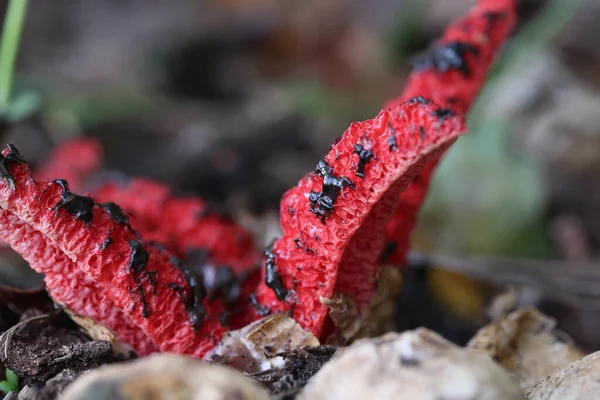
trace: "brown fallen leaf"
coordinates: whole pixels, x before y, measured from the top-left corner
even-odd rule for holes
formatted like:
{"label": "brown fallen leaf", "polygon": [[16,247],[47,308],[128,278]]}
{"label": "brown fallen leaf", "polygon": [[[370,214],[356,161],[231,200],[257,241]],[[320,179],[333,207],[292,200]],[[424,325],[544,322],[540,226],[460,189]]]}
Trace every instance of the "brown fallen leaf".
{"label": "brown fallen leaf", "polygon": [[119,339],[114,332],[90,318],[77,314],[64,304],[55,301],[55,302],[92,340],[99,340],[106,341],[110,343],[115,354],[121,355],[128,357],[136,351],[128,344]]}
{"label": "brown fallen leaf", "polygon": [[320,297],[321,303],[329,308],[329,315],[336,328],[335,332],[326,339],[325,343],[329,345],[345,345],[359,339],[373,337],[392,330],[395,305],[395,300],[400,292],[402,284],[402,274],[399,268],[391,266],[381,266],[377,273],[377,290],[368,307],[360,314],[353,298],[336,292],[331,298]]}
{"label": "brown fallen leaf", "polygon": [[543,378],[579,359],[585,355],[569,341],[566,335],[555,329],[557,321],[532,308],[518,310],[491,323],[478,331],[468,344],[467,348],[482,354],[486,354],[493,358],[518,380],[523,393],[527,393]]}
{"label": "brown fallen leaf", "polygon": [[303,347],[315,347],[320,345],[319,340],[311,333],[305,330],[286,313],[279,313],[262,318],[241,329],[228,332],[221,341],[205,358],[209,362],[226,364],[248,373],[255,373],[283,366],[283,359],[276,354],[291,351]]}

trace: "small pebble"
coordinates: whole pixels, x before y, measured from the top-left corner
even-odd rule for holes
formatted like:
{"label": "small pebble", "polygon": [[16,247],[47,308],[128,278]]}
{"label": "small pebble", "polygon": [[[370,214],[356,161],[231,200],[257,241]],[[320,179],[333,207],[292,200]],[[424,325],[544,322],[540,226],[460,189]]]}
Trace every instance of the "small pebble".
{"label": "small pebble", "polygon": [[188,357],[165,354],[157,354],[130,362],[105,366],[91,371],[82,376],[69,386],[60,398],[62,400],[103,400],[107,399],[118,400],[168,399],[187,400],[269,400],[267,392],[242,374],[231,368],[217,365],[208,365],[198,360]]}

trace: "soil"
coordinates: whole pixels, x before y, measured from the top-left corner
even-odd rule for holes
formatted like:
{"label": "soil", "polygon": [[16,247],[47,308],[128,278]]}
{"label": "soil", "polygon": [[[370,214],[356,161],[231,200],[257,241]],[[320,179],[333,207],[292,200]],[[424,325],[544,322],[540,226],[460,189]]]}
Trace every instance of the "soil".
{"label": "soil", "polygon": [[105,364],[125,360],[122,356],[114,355],[110,342],[98,340],[92,340],[83,333],[62,312],[55,312],[48,314],[44,314],[32,308],[23,314],[19,323],[8,330],[0,337],[0,361],[19,376],[21,385],[29,385],[39,389],[44,388],[44,383],[49,386],[45,390],[49,392],[56,391],[68,380],[72,380],[76,374]]}
{"label": "soil", "polygon": [[72,382],[80,375],[80,373],[69,369],[65,369],[60,373],[46,382],[44,386],[38,387],[34,385],[25,386],[14,398],[21,400],[50,400],[54,399]]}
{"label": "soil", "polygon": [[276,354],[285,360],[285,366],[280,369],[269,370],[258,374],[252,375],[253,378],[266,385],[270,390],[273,395],[277,395],[281,399],[292,399],[305,386],[307,382],[325,363],[329,361],[336,351],[335,347],[325,346],[318,346],[320,347],[303,348],[289,352]]}

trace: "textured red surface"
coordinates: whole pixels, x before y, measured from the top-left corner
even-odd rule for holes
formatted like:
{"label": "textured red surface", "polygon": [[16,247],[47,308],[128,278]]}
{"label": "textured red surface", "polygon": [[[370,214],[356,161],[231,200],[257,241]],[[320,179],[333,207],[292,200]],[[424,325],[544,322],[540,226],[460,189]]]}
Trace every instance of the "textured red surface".
{"label": "textured red surface", "polygon": [[49,156],[35,171],[34,177],[40,180],[63,179],[68,181],[72,190],[77,191],[81,190],[88,178],[99,170],[102,162],[103,154],[102,148],[99,142],[93,138],[87,137],[79,137],[61,143],[51,152]]}
{"label": "textured red surface", "polygon": [[209,251],[209,260],[219,265],[228,265],[236,272],[244,272],[258,264],[260,258],[251,234],[232,220],[222,216],[212,210],[210,204],[197,197],[174,197],[166,185],[145,178],[132,178],[125,183],[109,181],[96,188],[92,194],[95,200],[101,203],[110,201],[118,204],[130,217],[131,226],[141,234],[145,241],[157,241],[179,257],[185,258],[189,250],[202,248]]}
{"label": "textured red surface", "polygon": [[[498,51],[512,30],[516,19],[514,0],[481,0],[472,8],[467,15],[454,22],[435,45],[440,46],[457,41],[472,46],[477,54],[467,51],[464,56],[468,73],[464,74],[458,69],[453,69],[443,72],[430,68],[412,72],[402,95],[386,104],[386,108],[393,108],[411,98],[418,95],[431,99],[436,103],[460,113],[467,113],[485,81],[489,69]],[[417,222],[419,210],[426,196],[433,173],[441,157],[437,157],[423,168],[412,184],[400,195],[396,212],[386,228],[387,240],[394,244],[394,250],[387,255],[386,262],[394,264],[404,264],[410,241],[410,236]]]}
{"label": "textured red surface", "polygon": [[159,242],[167,247],[167,249],[172,250],[167,232],[163,230],[161,225],[163,208],[167,200],[171,195],[170,189],[165,185],[146,178],[132,178],[124,182],[114,180],[106,181],[94,189],[92,195],[95,200],[99,203],[113,202],[119,205],[126,213],[130,220],[131,226],[142,235],[145,241],[154,241]]}
{"label": "textured red surface", "polygon": [[92,194],[95,200],[101,203],[111,201],[119,204],[130,218],[131,226],[140,233],[146,242],[156,242],[164,246],[166,250],[184,260],[188,260],[188,254],[192,251],[199,250],[206,251],[206,263],[225,268],[229,266],[236,275],[251,273],[250,277],[243,283],[240,299],[234,304],[226,307],[218,298],[211,302],[213,311],[220,313],[231,313],[228,321],[230,328],[240,328],[251,321],[251,315],[245,312],[249,305],[248,297],[254,290],[259,279],[256,273],[256,269],[260,261],[260,254],[257,250],[252,235],[245,229],[230,219],[219,214],[212,205],[197,197],[181,197],[173,196],[169,188],[163,184],[146,178],[133,178],[123,181],[107,181],[95,188]]}
{"label": "textured red surface", "polygon": [[[459,117],[438,118],[435,113],[441,109],[433,104],[412,101],[393,109],[384,110],[375,119],[354,123],[333,145],[324,160],[332,167],[334,176],[349,178],[356,188],[344,187],[334,203],[334,211],[323,221],[311,211],[310,191],[319,192],[323,190],[324,177],[316,173],[309,174],[283,196],[280,208],[280,220],[283,234],[272,247],[275,263],[286,289],[291,290],[285,301],[279,301],[263,279],[257,292],[259,302],[273,310],[288,309],[293,303],[293,317],[305,328],[319,335],[327,310],[320,302],[320,296],[331,297],[335,289],[354,296],[361,307],[366,305],[374,290],[377,259],[385,243],[384,227],[394,211],[398,197],[423,165],[454,142],[458,135],[464,132],[464,121]],[[364,167],[364,177],[356,176],[359,158],[354,151],[356,143],[371,150],[373,157]],[[355,279],[358,273],[371,279]],[[424,129],[425,135],[421,134],[420,126]],[[395,144],[396,148],[391,148],[390,143]]]}
{"label": "textured red surface", "polygon": [[[102,287],[104,295],[148,335],[163,351],[202,357],[221,338],[225,331],[212,311],[206,299],[203,303],[209,313],[198,331],[194,330],[180,294],[173,287],[189,288],[183,274],[172,262],[169,255],[151,246],[144,246],[150,257],[142,274],[137,274],[130,264],[132,253],[130,242],[140,238],[126,226],[115,222],[104,209],[96,205],[92,208],[92,218],[89,224],[77,219],[63,208],[55,209],[61,200],[62,190],[57,183],[33,180],[28,165],[14,163],[9,167],[15,183],[14,191],[7,180],[0,181],[0,206],[13,214],[49,239],[89,277]],[[143,303],[137,287],[143,288],[146,300],[147,316],[143,315]],[[109,236],[111,240],[110,246],[102,246]],[[155,274],[152,280],[149,274]]]}
{"label": "textured red surface", "polygon": [[184,255],[194,249],[207,249],[210,261],[218,265],[226,265],[231,267],[235,273],[242,273],[255,267],[260,261],[260,253],[256,251],[256,247],[252,235],[246,230],[233,221],[210,210],[210,206],[205,202],[195,197],[173,197],[164,204],[160,226],[169,234],[178,253]]}
{"label": "textured red surface", "polygon": [[72,310],[78,314],[92,319],[114,331],[120,339],[131,345],[139,355],[146,355],[159,350],[150,338],[116,307],[102,295],[101,287],[85,275],[54,243],[13,214],[5,210],[0,210],[0,238],[4,240],[29,263],[34,270],[45,275],[46,288],[54,299],[66,305]]}

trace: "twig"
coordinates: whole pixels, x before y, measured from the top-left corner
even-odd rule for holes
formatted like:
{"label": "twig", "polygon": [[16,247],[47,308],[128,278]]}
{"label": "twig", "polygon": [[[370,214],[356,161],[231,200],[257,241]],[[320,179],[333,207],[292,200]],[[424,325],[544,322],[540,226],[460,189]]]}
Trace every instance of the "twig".
{"label": "twig", "polygon": [[18,323],[3,333],[0,337],[0,352],[3,348],[5,356],[5,360],[9,359],[8,358],[8,347],[13,336],[19,330],[29,323],[48,318],[50,317],[50,314],[44,314],[44,315],[33,317]]}

